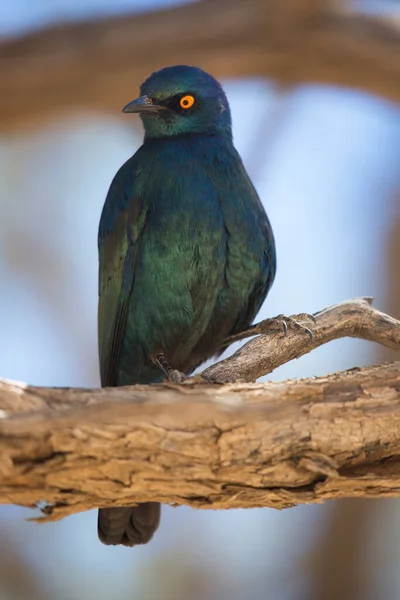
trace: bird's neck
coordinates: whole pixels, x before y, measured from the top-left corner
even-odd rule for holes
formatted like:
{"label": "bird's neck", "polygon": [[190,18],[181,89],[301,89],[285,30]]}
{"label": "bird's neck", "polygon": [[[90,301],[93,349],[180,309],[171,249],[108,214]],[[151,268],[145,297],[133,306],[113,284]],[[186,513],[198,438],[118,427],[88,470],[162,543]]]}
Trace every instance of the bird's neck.
{"label": "bird's neck", "polygon": [[233,143],[231,131],[229,130],[212,130],[203,132],[191,131],[184,133],[156,136],[157,135],[149,135],[146,131],[143,143],[150,143],[157,142],[166,143],[180,141],[186,141],[190,143],[192,141],[196,143],[200,140],[220,141],[226,143]]}

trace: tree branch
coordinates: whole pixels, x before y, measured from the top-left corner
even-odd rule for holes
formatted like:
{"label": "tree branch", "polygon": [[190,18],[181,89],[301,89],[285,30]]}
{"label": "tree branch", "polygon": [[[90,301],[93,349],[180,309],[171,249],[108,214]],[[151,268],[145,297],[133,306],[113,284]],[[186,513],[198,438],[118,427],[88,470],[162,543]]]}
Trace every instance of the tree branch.
{"label": "tree branch", "polygon": [[[400,495],[400,361],[317,378],[276,383],[211,385],[192,378],[182,385],[171,384],[99,389],[39,388],[15,382],[0,381],[0,502],[32,506],[43,500],[50,504],[45,510],[48,519],[58,519],[70,514],[100,506],[124,505],[149,500],[207,508],[225,508],[267,506],[280,508],[332,498],[355,496],[371,497]],[[301,332],[289,332],[287,338],[274,334],[257,337],[231,358],[220,363],[224,380],[230,360],[238,374],[245,379],[260,371],[262,363],[269,369],[307,350],[304,345],[314,346],[344,334],[371,340],[400,348],[400,323],[372,308],[365,299],[343,303],[317,313],[313,340]],[[259,363],[255,372],[248,369],[250,355]],[[273,360],[267,358],[270,351],[276,355]],[[264,344],[258,348],[255,343],[264,339]],[[218,364],[211,373],[218,375]]]}
{"label": "tree branch", "polygon": [[[359,298],[331,306],[315,314],[316,324],[306,323],[312,330],[313,336],[312,341],[305,332],[300,333],[292,329],[285,337],[280,333],[268,332],[269,319],[255,326],[254,334],[263,334],[248,343],[227,359],[219,362],[206,369],[203,374],[210,379],[221,383],[241,380],[249,382],[268,374],[283,364],[301,356],[330,341],[345,337],[352,337],[376,342],[388,348],[400,350],[400,321],[394,319],[371,306],[373,298]],[[232,341],[243,339],[241,335],[231,337]]]}
{"label": "tree branch", "polygon": [[236,77],[268,77],[287,87],[306,82],[338,85],[361,89],[396,102],[400,102],[400,33],[396,24],[375,16],[367,16],[344,11],[326,0],[308,2],[296,0],[204,0],[166,10],[81,23],[70,23],[31,33],[20,39],[7,40],[0,44],[0,71],[4,92],[0,97],[0,130],[29,125],[61,110],[75,108],[118,111],[136,92],[138,86],[150,72],[167,64],[187,63],[199,65],[219,78]]}

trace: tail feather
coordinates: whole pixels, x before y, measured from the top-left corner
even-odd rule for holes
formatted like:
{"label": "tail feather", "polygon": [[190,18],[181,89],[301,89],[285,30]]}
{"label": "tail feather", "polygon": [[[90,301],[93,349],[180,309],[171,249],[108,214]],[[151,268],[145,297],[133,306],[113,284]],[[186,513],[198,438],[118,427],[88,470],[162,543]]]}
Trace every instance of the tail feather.
{"label": "tail feather", "polygon": [[133,507],[124,507],[99,509],[98,514],[98,536],[101,542],[107,545],[118,545],[133,546],[148,543],[158,527],[160,519],[160,512],[161,504],[154,502],[146,502]]}

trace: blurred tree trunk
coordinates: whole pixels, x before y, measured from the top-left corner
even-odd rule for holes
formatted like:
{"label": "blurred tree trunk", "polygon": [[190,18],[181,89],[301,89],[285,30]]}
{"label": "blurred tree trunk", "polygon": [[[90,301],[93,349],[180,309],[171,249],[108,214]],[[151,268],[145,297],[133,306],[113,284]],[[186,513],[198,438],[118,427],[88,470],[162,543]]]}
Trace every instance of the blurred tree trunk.
{"label": "blurred tree trunk", "polygon": [[[374,561],[374,554],[378,551],[373,543],[369,544],[371,556],[365,557],[363,550],[367,539],[373,540],[373,536],[368,536],[369,525],[374,519],[382,521],[388,505],[384,500],[369,501],[360,499],[334,501],[331,506],[332,514],[331,522],[321,542],[316,549],[316,558],[314,564],[314,575],[315,591],[310,600],[365,600],[367,588],[377,576],[370,567],[367,572],[364,565],[381,564],[377,557]],[[387,277],[386,300],[383,309],[388,311],[394,318],[400,318],[400,214],[389,231],[387,249]],[[376,350],[377,360],[396,360],[399,352],[381,347]],[[400,191],[394,200],[394,211],[400,206]],[[392,546],[389,550],[389,554],[398,550]],[[381,600],[391,600],[391,598],[384,598]],[[376,588],[380,589],[377,580]]]}
{"label": "blurred tree trunk", "polygon": [[331,506],[330,517],[320,544],[314,550],[314,575],[312,595],[306,600],[365,600],[365,586],[368,582],[362,563],[362,548],[367,535],[367,529],[372,513],[376,512],[377,504],[360,499],[337,501]]}
{"label": "blurred tree trunk", "polygon": [[51,600],[43,583],[43,577],[39,575],[31,563],[24,555],[22,542],[16,542],[9,524],[2,523],[2,529],[0,533],[0,547],[4,550],[0,564],[0,596],[2,600],[21,600],[25,599],[34,600]]}
{"label": "blurred tree trunk", "polygon": [[[400,189],[394,200],[394,209],[398,211],[397,219],[393,220],[392,226],[388,233],[387,254],[387,276],[386,299],[383,309],[388,309],[393,317],[400,318],[400,207]],[[396,353],[392,350],[380,348],[379,351],[379,357],[383,360],[395,360]]]}

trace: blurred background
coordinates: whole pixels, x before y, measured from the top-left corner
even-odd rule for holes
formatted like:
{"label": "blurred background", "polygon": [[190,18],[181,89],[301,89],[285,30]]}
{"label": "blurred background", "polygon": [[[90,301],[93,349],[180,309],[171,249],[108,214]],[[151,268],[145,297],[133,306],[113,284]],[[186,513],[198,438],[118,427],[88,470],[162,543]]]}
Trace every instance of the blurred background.
{"label": "blurred background", "polygon": [[[276,281],[259,317],[314,311],[354,296],[373,295],[378,308],[400,318],[400,11],[399,1],[330,2],[326,0],[205,0],[195,3],[133,0],[13,0],[0,6],[0,69],[2,88],[0,99],[0,376],[42,386],[95,386],[99,384],[96,331],[97,289],[97,226],[108,186],[117,169],[140,146],[142,134],[139,118],[121,114],[122,107],[136,96],[141,81],[159,67],[182,63],[200,65],[222,81],[232,107],[235,143],[270,215],[277,242],[278,266]],[[400,596],[400,502],[395,500],[351,500],[285,510],[209,511],[164,507],[162,525],[150,545],[133,549],[105,547],[97,539],[95,510],[42,526],[25,521],[36,512],[16,507],[0,506],[0,600],[338,600],[397,600]],[[270,379],[313,376],[395,357],[369,343],[345,339],[334,342],[277,370]]]}

